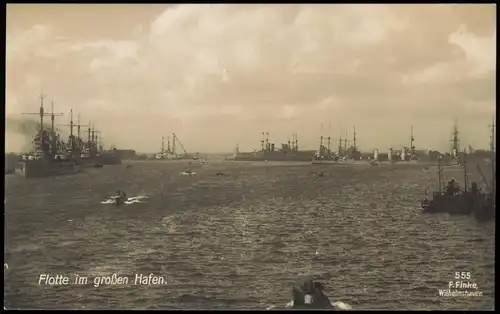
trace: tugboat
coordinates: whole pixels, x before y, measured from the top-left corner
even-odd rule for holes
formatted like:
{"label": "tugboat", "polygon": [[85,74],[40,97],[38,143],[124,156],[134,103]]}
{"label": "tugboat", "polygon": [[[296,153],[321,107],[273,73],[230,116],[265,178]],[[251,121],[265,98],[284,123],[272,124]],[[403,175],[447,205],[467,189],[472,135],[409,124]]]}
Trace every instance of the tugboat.
{"label": "tugboat", "polygon": [[442,189],[441,173],[442,175],[441,160],[441,155],[438,159],[438,191],[433,193],[432,201],[428,199],[426,194],[425,198],[420,202],[424,213],[447,213],[453,215],[460,215],[458,214],[466,215],[470,214],[481,200],[481,194],[477,187],[477,183],[473,182],[470,191],[467,187],[467,170],[464,156],[464,182],[465,186],[463,190],[461,190],[457,182],[453,179],[449,181],[444,191]]}
{"label": "tugboat", "polygon": [[488,185],[486,180],[478,163],[477,167],[479,172],[480,172],[484,182],[489,189],[489,193],[483,194],[483,202],[477,206],[475,208],[473,213],[475,218],[480,221],[491,221],[495,219],[496,205],[496,197],[495,199],[496,191],[496,180],[495,157],[495,125],[496,124],[492,123],[491,128],[490,147],[492,155],[491,160],[491,185]]}
{"label": "tugboat", "polygon": [[[39,113],[27,113],[40,115],[40,129],[35,136],[33,140],[34,148],[33,152],[22,155],[21,159],[16,166],[15,173],[26,178],[58,176],[59,175],[73,174],[79,172],[81,168],[72,157],[67,154],[58,140],[59,136],[55,132],[54,120],[56,115],[59,116],[64,114],[46,113],[44,111],[43,102],[44,96],[40,95],[41,103]],[[46,115],[51,116],[52,124],[51,132],[43,129],[43,119]]]}

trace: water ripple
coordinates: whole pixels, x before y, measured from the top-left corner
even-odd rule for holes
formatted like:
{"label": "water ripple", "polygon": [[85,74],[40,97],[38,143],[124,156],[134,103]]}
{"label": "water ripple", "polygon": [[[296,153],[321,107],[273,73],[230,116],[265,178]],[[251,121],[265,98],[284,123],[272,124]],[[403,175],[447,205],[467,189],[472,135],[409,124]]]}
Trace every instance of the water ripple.
{"label": "water ripple", "polygon": [[[270,304],[279,306],[289,301],[292,282],[305,274],[323,277],[332,299],[344,301],[359,309],[492,309],[494,305],[494,226],[481,224],[470,218],[443,215],[427,216],[421,214],[418,205],[423,189],[433,190],[435,173],[415,167],[326,167],[294,164],[288,165],[228,162],[191,165],[185,163],[141,162],[128,169],[124,166],[108,167],[58,179],[22,180],[16,177],[6,177],[6,260],[10,268],[5,273],[5,303],[7,308],[68,309],[72,308],[103,309],[229,309],[267,308]],[[41,273],[77,274],[91,278],[115,273],[133,278],[136,273],[152,273],[166,277],[169,284],[162,286],[139,286],[131,285],[94,287],[90,280],[88,285],[54,286],[38,285],[37,276]],[[437,289],[446,289],[455,271],[469,271],[485,296],[470,298],[439,298]],[[131,195],[148,195],[148,202],[118,208],[98,203],[118,189],[122,189]],[[181,172],[191,167],[197,176],[181,176]],[[216,172],[224,172],[227,176],[216,176]]]}

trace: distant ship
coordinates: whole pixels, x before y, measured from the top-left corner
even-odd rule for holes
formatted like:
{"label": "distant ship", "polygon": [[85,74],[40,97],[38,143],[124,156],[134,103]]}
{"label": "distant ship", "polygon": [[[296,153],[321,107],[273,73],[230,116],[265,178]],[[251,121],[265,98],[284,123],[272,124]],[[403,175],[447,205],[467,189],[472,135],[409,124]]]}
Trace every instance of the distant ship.
{"label": "distant ship", "polygon": [[[198,154],[194,155],[188,153],[178,138],[174,132],[172,135],[172,147],[170,144],[170,136],[167,140],[167,148],[165,148],[164,137],[162,137],[162,144],[160,152],[156,153],[154,156],[154,160],[196,160],[199,158]],[[176,148],[178,144],[185,154],[177,154]]]}
{"label": "distant ship", "polygon": [[261,150],[252,152],[240,152],[238,147],[232,160],[237,161],[295,161],[310,162],[314,156],[315,150],[308,150],[300,151],[298,143],[298,134],[293,134],[293,140],[287,144],[282,144],[281,148],[277,149],[274,143],[270,143],[269,138],[269,133],[264,133],[263,131],[261,142]]}
{"label": "distant ship", "polygon": [[[54,112],[50,113],[45,113],[43,103],[44,96],[42,94],[39,114],[40,118],[40,128],[33,138],[33,146],[34,148],[32,152],[23,154],[15,169],[15,173],[26,178],[45,177],[73,174],[79,172],[82,168],[72,156],[66,151],[64,151],[58,140],[59,135],[56,135],[54,123],[56,114]],[[44,130],[43,125],[43,118],[47,115],[51,116],[52,124],[51,130]]]}
{"label": "distant ship", "polygon": [[[317,165],[348,165],[361,164],[368,165],[367,161],[363,157],[361,153],[360,153],[356,144],[356,129],[354,126],[353,139],[352,145],[349,145],[347,138],[347,136],[339,138],[339,144],[336,152],[332,151],[331,146],[331,137],[327,137],[321,136],[320,141],[319,149],[315,152],[314,157],[312,160],[312,164]],[[326,140],[326,146],[324,143]]]}

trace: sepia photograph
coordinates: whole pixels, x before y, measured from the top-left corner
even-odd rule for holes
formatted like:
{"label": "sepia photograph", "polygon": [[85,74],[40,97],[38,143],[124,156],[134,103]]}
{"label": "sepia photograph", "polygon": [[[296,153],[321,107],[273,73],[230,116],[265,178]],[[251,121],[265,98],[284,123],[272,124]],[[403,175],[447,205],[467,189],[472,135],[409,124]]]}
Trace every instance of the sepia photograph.
{"label": "sepia photograph", "polygon": [[6,8],[4,254],[4,310],[323,310],[346,311],[375,310],[495,310],[496,114],[496,4],[239,4],[235,3],[189,4],[7,3]]}

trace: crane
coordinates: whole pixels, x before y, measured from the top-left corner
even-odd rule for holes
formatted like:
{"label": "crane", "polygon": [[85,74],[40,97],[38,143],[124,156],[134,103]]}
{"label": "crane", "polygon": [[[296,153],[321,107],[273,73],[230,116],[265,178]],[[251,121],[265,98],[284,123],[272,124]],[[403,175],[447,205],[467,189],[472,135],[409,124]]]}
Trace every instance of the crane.
{"label": "crane", "polygon": [[182,144],[177,137],[175,133],[173,133],[173,152],[177,157],[177,154],[175,150],[175,143],[178,142],[178,143],[183,150],[186,156],[189,155],[188,153]]}

